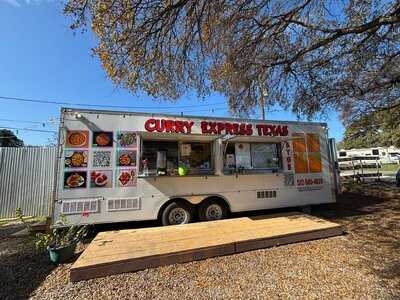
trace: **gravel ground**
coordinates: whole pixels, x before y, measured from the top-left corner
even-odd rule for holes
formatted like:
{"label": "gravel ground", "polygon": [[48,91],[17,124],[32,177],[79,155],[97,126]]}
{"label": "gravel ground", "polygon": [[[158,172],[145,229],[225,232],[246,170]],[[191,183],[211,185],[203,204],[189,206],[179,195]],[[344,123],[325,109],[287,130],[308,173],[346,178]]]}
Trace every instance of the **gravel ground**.
{"label": "gravel ground", "polygon": [[313,298],[400,299],[400,197],[385,199],[363,196],[347,192],[335,204],[316,206],[312,214],[346,225],[349,233],[344,236],[277,247],[199,261],[156,268],[133,273],[123,274],[74,283],[68,281],[70,263],[55,267],[49,264],[46,256],[35,253],[29,245],[24,244],[24,238],[7,238],[1,232],[10,229],[5,226],[0,227],[0,295],[0,299],[16,299],[32,297],[34,299],[78,299],[119,298],[123,299],[140,298],[168,299],[181,297],[198,299],[215,298]]}

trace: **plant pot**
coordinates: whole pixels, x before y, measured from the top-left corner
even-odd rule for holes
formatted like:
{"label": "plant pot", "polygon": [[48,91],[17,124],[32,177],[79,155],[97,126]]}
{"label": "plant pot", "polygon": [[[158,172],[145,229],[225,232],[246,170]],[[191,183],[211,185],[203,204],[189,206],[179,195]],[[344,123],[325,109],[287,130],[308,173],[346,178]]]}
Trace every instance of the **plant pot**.
{"label": "plant pot", "polygon": [[46,249],[48,249],[50,261],[56,264],[65,262],[69,260],[73,257],[75,253],[76,243],[72,243],[62,247],[59,247],[55,248],[50,246]]}

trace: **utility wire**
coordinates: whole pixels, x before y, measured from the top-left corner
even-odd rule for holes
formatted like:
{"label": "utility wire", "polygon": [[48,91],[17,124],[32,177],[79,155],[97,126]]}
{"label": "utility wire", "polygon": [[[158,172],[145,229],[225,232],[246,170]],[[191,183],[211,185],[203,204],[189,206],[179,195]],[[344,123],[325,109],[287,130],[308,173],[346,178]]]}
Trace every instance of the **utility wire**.
{"label": "utility wire", "polygon": [[39,132],[50,133],[54,133],[58,131],[53,130],[40,130],[38,129],[24,128],[10,127],[0,126],[0,129],[10,129],[14,130],[29,131]]}
{"label": "utility wire", "polygon": [[0,96],[0,100],[11,101],[25,102],[36,103],[46,104],[59,105],[74,106],[89,107],[106,108],[129,109],[148,109],[152,110],[163,109],[175,109],[177,110],[185,108],[205,107],[214,105],[218,105],[227,104],[224,102],[219,102],[208,104],[201,104],[182,106],[155,107],[143,106],[130,106],[108,105],[83,103],[62,102],[60,101],[53,101],[38,99],[21,98],[15,97]]}
{"label": "utility wire", "polygon": [[205,112],[211,111],[212,112],[219,110],[226,110],[227,108],[225,107],[223,108],[214,108],[199,110],[183,111],[183,113],[182,111],[183,115],[190,113]]}
{"label": "utility wire", "polygon": [[50,124],[54,124],[54,123],[47,121],[40,122],[40,121],[23,120],[6,119],[4,119],[0,118],[0,121],[11,122],[18,122],[23,123],[38,124],[43,125]]}
{"label": "utility wire", "polygon": [[[6,119],[0,118],[0,121],[8,122],[23,123],[35,124],[34,126],[36,127],[35,125],[41,125],[44,127],[46,127],[48,125],[58,126],[59,124],[58,122],[44,121],[42,122],[38,121],[26,120],[10,119]],[[195,110],[182,112],[183,116],[186,114],[191,113],[201,112],[206,111],[212,111],[212,112],[220,110],[224,110],[226,108],[211,108],[213,109],[201,110]],[[75,120],[71,119],[68,121],[78,121],[80,120]],[[35,128],[31,128],[29,129],[33,129]],[[0,127],[1,129],[1,125]]]}

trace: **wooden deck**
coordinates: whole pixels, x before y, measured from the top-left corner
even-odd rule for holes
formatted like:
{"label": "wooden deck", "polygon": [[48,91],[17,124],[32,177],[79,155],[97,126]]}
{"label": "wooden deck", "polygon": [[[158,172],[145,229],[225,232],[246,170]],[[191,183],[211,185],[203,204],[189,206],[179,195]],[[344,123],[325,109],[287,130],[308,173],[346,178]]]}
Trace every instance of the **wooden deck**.
{"label": "wooden deck", "polygon": [[343,229],[340,225],[307,215],[296,213],[249,217],[209,222],[195,223],[183,225],[103,232],[99,233],[74,264],[70,271],[70,277],[72,281],[76,281],[115,274],[134,271],[171,264],[186,262],[224,255],[285,244],[335,236],[343,234]]}

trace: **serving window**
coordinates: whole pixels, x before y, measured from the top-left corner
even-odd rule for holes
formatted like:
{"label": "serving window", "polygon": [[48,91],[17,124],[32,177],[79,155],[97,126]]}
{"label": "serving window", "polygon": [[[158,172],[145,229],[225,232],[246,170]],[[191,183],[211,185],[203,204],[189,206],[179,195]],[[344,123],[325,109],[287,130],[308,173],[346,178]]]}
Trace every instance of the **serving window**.
{"label": "serving window", "polygon": [[140,171],[143,176],[160,176],[165,175],[169,176],[184,175],[194,175],[209,174],[213,173],[213,169],[212,142],[168,141],[143,140],[142,145]]}
{"label": "serving window", "polygon": [[225,145],[224,168],[226,170],[261,170],[271,171],[278,170],[281,166],[280,143],[229,143]]}
{"label": "serving window", "polygon": [[211,151],[212,147],[211,143],[189,143],[185,142],[180,144],[181,148],[180,155],[180,164],[182,164],[193,171],[200,170],[212,170],[212,158]]}
{"label": "serving window", "polygon": [[176,142],[162,141],[143,141],[142,147],[141,158],[141,172],[146,175],[157,175],[157,171],[161,172],[165,172],[167,173],[178,169],[178,145]]}

